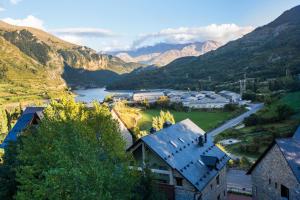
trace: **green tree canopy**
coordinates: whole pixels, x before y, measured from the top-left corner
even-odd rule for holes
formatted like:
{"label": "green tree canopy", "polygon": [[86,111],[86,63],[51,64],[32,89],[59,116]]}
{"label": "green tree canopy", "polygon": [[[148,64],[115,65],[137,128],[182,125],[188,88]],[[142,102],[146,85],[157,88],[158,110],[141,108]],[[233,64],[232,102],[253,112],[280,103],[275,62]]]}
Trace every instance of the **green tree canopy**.
{"label": "green tree canopy", "polygon": [[132,191],[137,181],[134,171],[129,170],[128,166],[131,159],[124,151],[125,147],[116,123],[111,117],[109,110],[106,106],[95,103],[92,109],[86,108],[82,103],[76,103],[71,97],[58,101],[53,101],[45,112],[45,117],[41,122],[37,128],[33,128],[25,133],[22,139],[22,143],[19,148],[19,152],[18,159],[21,164],[16,174],[19,185],[16,197],[18,199],[107,199],[132,199],[134,194]]}
{"label": "green tree canopy", "polygon": [[3,133],[7,133],[8,131],[8,119],[5,111],[0,105],[0,135]]}

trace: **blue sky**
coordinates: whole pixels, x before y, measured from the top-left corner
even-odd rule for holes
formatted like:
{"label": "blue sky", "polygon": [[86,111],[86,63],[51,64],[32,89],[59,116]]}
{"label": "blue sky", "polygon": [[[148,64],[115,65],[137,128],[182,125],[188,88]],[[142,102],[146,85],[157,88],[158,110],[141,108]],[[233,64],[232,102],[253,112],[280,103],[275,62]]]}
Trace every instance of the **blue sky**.
{"label": "blue sky", "polygon": [[0,0],[0,19],[18,25],[26,25],[41,28],[62,38],[76,43],[89,46],[99,51],[117,49],[132,48],[160,42],[183,43],[211,39],[218,40],[224,43],[230,40],[240,37],[258,26],[263,25],[273,20],[284,11],[291,8],[296,5],[300,5],[300,0],[105,0],[4,0]]}

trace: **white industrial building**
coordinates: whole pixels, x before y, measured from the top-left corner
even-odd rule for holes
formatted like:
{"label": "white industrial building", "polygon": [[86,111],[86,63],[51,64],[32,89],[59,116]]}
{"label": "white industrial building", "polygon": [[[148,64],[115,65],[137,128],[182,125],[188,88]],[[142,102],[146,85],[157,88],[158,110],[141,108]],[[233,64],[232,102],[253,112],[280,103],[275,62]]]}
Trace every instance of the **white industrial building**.
{"label": "white industrial building", "polygon": [[232,102],[237,102],[237,98],[233,98],[236,96],[232,95],[237,93],[232,93],[231,97],[229,94],[227,96],[218,94],[213,91],[204,91],[194,92],[196,91],[190,92],[176,91],[172,91],[167,94],[170,100],[170,102],[174,102],[178,103],[181,102],[185,107],[194,108],[222,108],[227,104],[231,103]]}
{"label": "white industrial building", "polygon": [[166,95],[162,92],[137,92],[133,94],[133,101],[138,102],[142,101],[147,100],[150,102],[154,102],[158,100],[161,97]]}
{"label": "white industrial building", "polygon": [[219,94],[224,97],[231,100],[230,101],[230,102],[235,103],[236,103],[242,100],[241,95],[237,93],[229,91],[223,90],[224,91],[220,91]]}

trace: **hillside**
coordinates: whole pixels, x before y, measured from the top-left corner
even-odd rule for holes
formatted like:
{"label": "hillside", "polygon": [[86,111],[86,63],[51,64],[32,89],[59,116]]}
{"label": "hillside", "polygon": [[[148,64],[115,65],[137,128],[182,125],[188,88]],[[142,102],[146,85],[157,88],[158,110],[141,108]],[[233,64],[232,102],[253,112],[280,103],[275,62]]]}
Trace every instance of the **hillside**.
{"label": "hillside", "polygon": [[151,65],[153,64],[159,66],[163,66],[178,58],[189,56],[197,56],[202,55],[208,52],[216,49],[222,45],[215,41],[207,41],[203,42],[198,42],[183,44],[175,44],[161,43],[151,46],[144,47],[129,51],[113,52],[109,52],[127,62],[137,62],[146,64]]}
{"label": "hillside", "polygon": [[[66,86],[65,82],[60,75],[73,71],[67,70],[64,73],[64,68],[68,66],[75,69],[83,69],[90,72],[103,70],[111,73],[106,73],[105,80],[96,86],[103,86],[110,82],[110,78],[114,78],[118,74],[127,73],[141,66],[141,64],[133,63],[127,63],[117,57],[103,54],[99,54],[95,51],[87,47],[75,45],[64,41],[52,35],[40,30],[34,28],[14,26],[0,21],[0,39],[1,43],[0,60],[1,83],[0,94],[0,102],[18,102],[19,100],[42,99],[49,97],[53,93],[62,92]],[[80,74],[74,74],[69,75],[73,77],[78,75],[77,79],[80,80]],[[74,86],[81,86],[81,82],[78,81]],[[87,76],[84,78],[88,79],[91,77]]]}
{"label": "hillside", "polygon": [[300,5],[285,12],[271,23],[256,29],[252,32],[237,40],[230,42],[214,51],[210,52],[198,57],[187,57],[178,59],[165,66],[164,68],[130,74],[123,77],[122,81],[113,84],[108,88],[118,89],[157,88],[204,89],[235,85],[238,87],[238,80],[242,79],[246,76],[249,80],[254,79],[255,81],[262,82],[271,79],[277,79],[288,76],[293,78],[300,73]]}
{"label": "hillside", "polygon": [[29,101],[35,99],[44,99],[53,96],[62,91],[65,86],[63,81],[61,80],[60,76],[57,76],[57,71],[50,69],[46,70],[44,66],[25,54],[16,47],[7,42],[4,38],[0,37],[0,100],[0,104],[8,102],[17,102],[21,100],[25,100]]}

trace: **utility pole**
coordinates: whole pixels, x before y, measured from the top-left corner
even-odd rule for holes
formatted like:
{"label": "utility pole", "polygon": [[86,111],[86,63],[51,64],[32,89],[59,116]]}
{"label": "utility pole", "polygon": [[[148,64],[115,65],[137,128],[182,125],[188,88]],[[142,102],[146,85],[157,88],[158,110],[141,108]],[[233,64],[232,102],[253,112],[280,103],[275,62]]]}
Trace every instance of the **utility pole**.
{"label": "utility pole", "polygon": [[288,68],[286,68],[286,77],[289,77],[290,76],[290,72]]}
{"label": "utility pole", "polygon": [[239,80],[240,88],[240,94],[242,97],[242,95],[246,90],[246,79],[242,79],[244,80]]}
{"label": "utility pole", "polygon": [[242,80],[239,80],[240,88],[240,94],[242,97],[243,91],[242,84]]}

